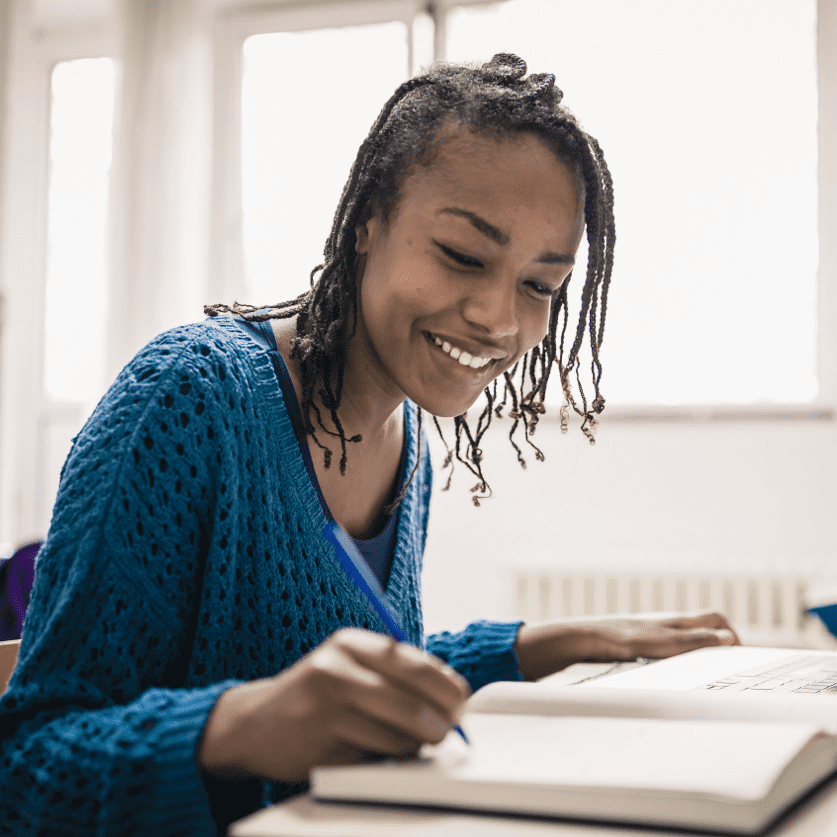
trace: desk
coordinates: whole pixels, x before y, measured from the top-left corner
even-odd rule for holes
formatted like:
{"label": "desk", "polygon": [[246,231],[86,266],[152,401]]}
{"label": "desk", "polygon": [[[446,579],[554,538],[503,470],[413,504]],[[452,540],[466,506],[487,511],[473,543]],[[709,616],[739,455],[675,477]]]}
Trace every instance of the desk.
{"label": "desk", "polygon": [[[232,837],[683,837],[686,831],[671,829],[599,824],[485,814],[481,815],[445,811],[322,803],[304,795],[256,813],[232,825],[228,833]],[[837,775],[795,806],[764,833],[764,837],[830,837],[837,834]],[[603,673],[611,664],[578,664],[547,679],[568,685]],[[687,832],[696,837],[701,837],[698,832]]]}
{"label": "desk", "polygon": [[[233,825],[228,833],[233,837],[683,837],[683,831],[531,819],[410,809],[389,809],[373,806],[318,803],[306,795],[259,812]],[[764,837],[827,837],[837,834],[837,777],[796,806],[765,833]]]}

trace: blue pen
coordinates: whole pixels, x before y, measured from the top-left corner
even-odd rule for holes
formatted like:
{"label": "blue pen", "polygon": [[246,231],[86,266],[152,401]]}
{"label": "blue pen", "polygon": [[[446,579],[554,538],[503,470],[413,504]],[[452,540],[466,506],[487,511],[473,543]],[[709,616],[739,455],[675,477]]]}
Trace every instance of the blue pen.
{"label": "blue pen", "polygon": [[[334,547],[336,555],[346,573],[370,601],[392,638],[401,642],[409,643],[409,639],[385,600],[383,590],[351,539],[336,522],[330,521],[322,530],[323,535]],[[463,729],[457,725],[454,729],[462,738],[466,744],[470,743]]]}

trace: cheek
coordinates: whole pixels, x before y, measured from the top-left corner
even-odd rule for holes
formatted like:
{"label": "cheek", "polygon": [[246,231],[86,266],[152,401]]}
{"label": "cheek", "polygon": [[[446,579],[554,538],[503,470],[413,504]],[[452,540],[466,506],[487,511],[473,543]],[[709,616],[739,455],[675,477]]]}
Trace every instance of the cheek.
{"label": "cheek", "polygon": [[527,352],[542,342],[548,331],[551,308],[551,305],[545,304],[540,304],[537,309],[527,316],[521,328],[522,336],[521,345],[522,353]]}
{"label": "cheek", "polygon": [[403,354],[403,343],[409,330],[409,324],[416,316],[415,305],[409,284],[397,270],[386,276],[376,275],[367,275],[361,285],[360,294],[360,311],[364,328],[376,350],[381,357]]}
{"label": "cheek", "polygon": [[371,263],[361,282],[360,296],[365,318],[377,320],[378,327],[420,317],[444,304],[444,291],[432,269],[420,260],[403,258],[385,263],[381,261]]}
{"label": "cheek", "polygon": [[384,335],[380,335],[381,323],[385,324],[390,318],[386,309],[387,299],[382,293],[377,292],[373,284],[365,281],[361,286],[360,293],[360,309],[359,313],[365,330],[373,339],[379,339]]}
{"label": "cheek", "polygon": [[[520,338],[516,354],[507,364],[496,372],[495,379],[500,377],[511,369],[529,351],[540,344],[546,335],[548,330],[550,314],[550,306],[544,306],[545,311],[530,312],[525,318],[521,319]],[[519,370],[515,377],[515,381],[519,382]]]}

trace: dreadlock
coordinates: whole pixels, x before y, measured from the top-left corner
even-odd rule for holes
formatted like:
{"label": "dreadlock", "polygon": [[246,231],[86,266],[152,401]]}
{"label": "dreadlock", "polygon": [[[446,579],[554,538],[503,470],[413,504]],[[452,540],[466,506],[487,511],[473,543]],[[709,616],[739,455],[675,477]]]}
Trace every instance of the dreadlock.
{"label": "dreadlock", "polygon": [[[347,438],[339,419],[346,351],[357,325],[356,229],[378,211],[384,223],[396,209],[401,186],[416,166],[430,166],[443,141],[443,127],[454,124],[501,140],[525,132],[537,135],[573,171],[582,194],[588,249],[588,260],[575,333],[565,357],[569,315],[567,291],[571,273],[553,299],[547,334],[541,342],[485,390],[487,402],[473,430],[465,415],[455,416],[453,449],[448,445],[437,419],[432,418],[448,452],[443,468],[453,469],[453,458],[465,465],[479,481],[472,489],[475,505],[491,491],[483,475],[480,443],[494,416],[499,418],[506,407],[512,422],[508,437],[523,468],[527,464],[514,435],[522,424],[524,441],[541,461],[544,455],[531,439],[544,408],[543,402],[553,364],[557,365],[564,398],[560,413],[562,432],[566,432],[570,408],[581,417],[581,430],[593,445],[597,419],[606,404],[599,388],[602,371],[599,354],[603,338],[615,239],[612,180],[598,142],[581,128],[573,114],[560,104],[563,96],[552,74],[526,74],[526,63],[516,55],[501,53],[482,66],[440,63],[401,85],[385,105],[360,148],[343,191],[324,250],[324,262],[310,272],[310,289],[294,299],[264,308],[242,304],[205,306],[208,316],[231,312],[253,321],[298,317],[290,354],[299,363],[302,382],[301,404],[304,428],[323,452],[325,468],[331,467],[332,450],[318,436],[319,431],[340,441],[340,471],[345,474],[348,444],[361,441],[360,435]],[[591,358],[592,398],[590,402],[581,381],[580,354],[587,335]],[[331,417],[334,430],[326,427],[314,393]],[[392,506],[397,505],[418,468],[419,455],[403,490]]]}

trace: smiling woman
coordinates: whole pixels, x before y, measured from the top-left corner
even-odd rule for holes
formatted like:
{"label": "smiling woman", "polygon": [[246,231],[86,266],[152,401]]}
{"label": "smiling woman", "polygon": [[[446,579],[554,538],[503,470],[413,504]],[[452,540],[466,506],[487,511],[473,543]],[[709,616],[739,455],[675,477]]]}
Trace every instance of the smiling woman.
{"label": "smiling woman", "polygon": [[[598,362],[614,241],[611,182],[601,151],[564,108],[551,75],[530,76],[522,59],[502,53],[482,67],[444,65],[405,83],[385,106],[353,165],[312,289],[264,311],[245,306],[211,306],[209,321],[167,331],[146,346],[124,369],[76,439],[64,469],[47,540],[41,551],[17,666],[0,708],[0,833],[207,835],[262,805],[299,792],[312,767],[413,752],[424,742],[439,742],[457,722],[468,693],[492,681],[536,678],[583,659],[658,657],[736,639],[721,616],[536,626],[478,620],[457,633],[423,634],[420,575],[427,532],[432,475],[421,423],[422,411],[456,417],[456,452],[482,479],[479,437],[504,401],[527,436],[539,414],[553,362],[566,398],[589,426],[602,408]],[[349,579],[322,531],[337,522],[353,539],[410,642],[395,642],[370,602]],[[582,313],[566,350],[567,288],[576,250],[585,228],[590,256],[581,291]],[[577,354],[585,339],[594,358],[591,405],[583,394]],[[489,404],[472,431],[463,414],[485,390]],[[333,440],[341,445],[340,467],[330,467]]]}

